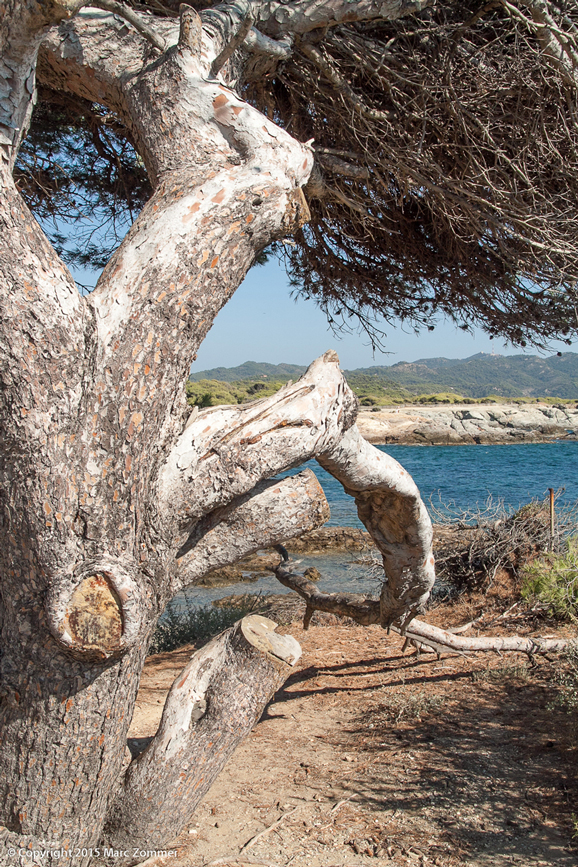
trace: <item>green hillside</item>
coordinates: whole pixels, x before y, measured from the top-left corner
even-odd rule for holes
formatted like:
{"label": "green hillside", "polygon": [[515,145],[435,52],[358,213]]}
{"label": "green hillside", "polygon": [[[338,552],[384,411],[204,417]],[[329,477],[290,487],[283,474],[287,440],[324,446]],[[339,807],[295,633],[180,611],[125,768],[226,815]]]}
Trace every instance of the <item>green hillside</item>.
{"label": "green hillside", "polygon": [[[349,383],[363,405],[379,405],[429,400],[450,401],[464,399],[478,400],[489,397],[507,399],[528,399],[543,398],[578,400],[578,353],[565,353],[547,358],[526,355],[502,356],[480,353],[465,359],[449,359],[443,358],[421,359],[412,363],[400,362],[390,366],[377,366],[344,372]],[[239,403],[272,394],[283,384],[290,380],[295,381],[306,370],[305,366],[287,364],[275,365],[265,363],[247,362],[235,368],[218,368],[192,373],[187,386],[188,401],[203,406],[225,403]]]}
{"label": "green hillside", "polygon": [[466,396],[478,399],[490,394],[507,398],[522,397],[555,397],[573,399],[578,398],[578,354],[570,353],[546,358],[525,355],[507,356],[497,356],[481,353],[462,360],[453,360],[442,358],[422,359],[412,363],[401,362],[389,367],[376,367],[353,371],[355,376],[361,373],[372,375],[378,379],[386,378],[414,393],[453,390]]}
{"label": "green hillside", "polygon": [[306,370],[307,366],[284,364],[277,365],[248,361],[234,368],[226,368],[222,367],[196,372],[191,372],[189,381],[196,382],[203,380],[215,380],[223,382],[236,382],[255,379],[274,379],[280,382],[298,379]]}

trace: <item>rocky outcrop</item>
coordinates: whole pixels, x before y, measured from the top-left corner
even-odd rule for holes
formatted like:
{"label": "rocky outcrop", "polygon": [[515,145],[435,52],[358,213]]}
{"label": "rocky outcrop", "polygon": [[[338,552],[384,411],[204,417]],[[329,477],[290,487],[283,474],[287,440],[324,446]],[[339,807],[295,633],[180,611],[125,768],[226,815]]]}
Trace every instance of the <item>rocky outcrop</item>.
{"label": "rocky outcrop", "polygon": [[291,554],[319,554],[333,552],[360,551],[373,544],[368,532],[361,529],[335,526],[337,527],[322,527],[307,533],[286,543],[286,547]]}
{"label": "rocky outcrop", "polygon": [[530,442],[545,442],[557,439],[578,440],[578,408],[573,406],[539,404],[527,405],[454,405],[425,407],[420,406],[386,407],[376,412],[372,410],[362,410],[359,415],[358,426],[365,439],[376,444],[496,444]]}
{"label": "rocky outcrop", "polygon": [[[285,543],[290,555],[315,555],[362,551],[373,547],[373,542],[366,530],[348,527],[322,527]],[[270,548],[242,558],[237,564],[217,569],[204,576],[194,585],[209,587],[224,586],[236,583],[248,583],[255,582],[266,575],[271,575],[279,562],[281,556]],[[319,575],[313,566],[306,571],[310,580],[319,580]]]}

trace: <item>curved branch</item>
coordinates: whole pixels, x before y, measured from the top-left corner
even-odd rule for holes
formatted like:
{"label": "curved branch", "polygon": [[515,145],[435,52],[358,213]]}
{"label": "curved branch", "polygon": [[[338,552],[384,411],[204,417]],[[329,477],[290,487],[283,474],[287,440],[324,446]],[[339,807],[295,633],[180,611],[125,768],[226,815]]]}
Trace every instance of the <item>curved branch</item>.
{"label": "curved branch", "polygon": [[385,628],[400,619],[402,631],[417,613],[423,611],[435,580],[435,572],[432,545],[433,532],[430,518],[414,481],[399,463],[364,440],[357,427],[353,425],[333,447],[316,458],[322,466],[341,482],[346,492],[355,498],[359,516],[382,554],[386,580],[381,593],[381,623]]}
{"label": "curved branch", "polygon": [[288,59],[292,54],[293,39],[291,35],[285,39],[281,40],[275,40],[268,37],[253,27],[248,33],[242,46],[252,53],[264,55],[279,61]]}
{"label": "curved branch", "polygon": [[[90,323],[86,307],[71,276],[26,206],[14,184],[12,170],[21,138],[25,135],[33,106],[35,90],[35,68],[39,44],[48,26],[76,10],[82,3],[64,1],[52,3],[21,2],[3,16],[0,37],[0,81],[2,93],[0,109],[0,365],[2,384],[0,391],[0,416],[5,448],[10,456],[5,467],[10,467],[9,485],[19,476],[18,463],[23,460],[28,475],[31,462],[38,474],[68,463],[64,450],[71,450],[70,440],[63,432],[70,433],[78,417],[83,365],[78,359],[85,355],[85,342]],[[37,461],[39,448],[44,450],[44,461]]]}
{"label": "curved branch", "polygon": [[336,354],[330,351],[315,361],[296,385],[288,384],[273,396],[243,407],[217,407],[194,414],[161,472],[159,495],[161,507],[179,535],[188,530],[190,522],[252,490],[265,474],[270,476],[315,457],[323,467],[342,483],[347,493],[355,498],[359,515],[382,554],[386,579],[381,600],[381,622],[385,627],[399,620],[403,629],[424,606],[435,580],[431,522],[415,484],[407,472],[395,461],[365,441],[354,424],[358,404],[340,371]]}
{"label": "curved branch", "polygon": [[195,526],[178,554],[178,572],[172,588],[173,592],[196,582],[210,571],[236,562],[245,555],[266,547],[271,547],[322,525],[330,517],[329,508],[322,488],[311,469],[276,482],[269,480],[260,483],[249,493],[234,500],[228,506],[214,511],[200,520]]}
{"label": "curved branch", "polygon": [[271,397],[241,406],[221,406],[192,413],[190,420],[168,457],[159,479],[159,496],[161,507],[168,520],[172,519],[175,534],[181,534],[188,529],[190,522],[248,492],[264,477],[269,477],[327,451],[355,421],[357,400],[349,388],[339,368],[339,361],[335,352],[329,351],[311,365],[297,383],[286,385]]}
{"label": "curved branch", "polygon": [[[92,463],[104,479],[102,440],[119,443],[126,456],[125,490],[152,470],[151,424],[156,424],[155,454],[174,436],[184,410],[183,383],[194,355],[217,314],[237,288],[260,250],[274,239],[295,231],[309,216],[301,188],[314,162],[312,153],[219,82],[205,79],[188,43],[198,36],[197,18],[183,14],[182,43],[150,63],[150,48],[136,32],[123,33],[112,15],[92,11],[52,35],[48,43],[47,78],[55,82],[64,76],[79,93],[116,107],[137,143],[157,188],[104,271],[87,303],[94,313],[98,342],[94,365],[100,372],[95,424],[101,438],[93,437]],[[119,412],[107,411],[116,404]]]}
{"label": "curved branch", "polygon": [[500,652],[521,652],[531,655],[562,651],[567,647],[575,645],[577,641],[562,639],[526,638],[519,636],[465,637],[431,625],[415,619],[406,633],[406,637],[425,644],[429,643],[437,649],[436,645],[445,649],[461,652],[487,652],[491,651]]}

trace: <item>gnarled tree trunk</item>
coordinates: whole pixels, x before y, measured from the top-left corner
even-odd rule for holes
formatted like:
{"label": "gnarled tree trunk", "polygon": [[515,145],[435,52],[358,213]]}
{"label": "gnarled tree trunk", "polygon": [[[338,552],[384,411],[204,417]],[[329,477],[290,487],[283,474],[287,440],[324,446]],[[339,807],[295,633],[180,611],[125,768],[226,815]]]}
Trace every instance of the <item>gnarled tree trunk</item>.
{"label": "gnarled tree trunk", "polygon": [[[353,431],[357,405],[331,352],[315,363],[301,381],[269,399],[245,406],[189,413],[183,393],[190,362],[217,313],[232,294],[263,247],[299,227],[309,213],[301,188],[312,170],[312,152],[246,103],[216,73],[250,8],[246,2],[207,11],[202,18],[185,6],[180,23],[157,21],[152,45],[146,19],[139,30],[108,11],[84,9],[81,1],[41,2],[12,0],[1,12],[3,114],[0,118],[2,272],[0,290],[1,413],[2,739],[0,750],[0,864],[30,863],[26,849],[43,850],[42,864],[61,863],[63,848],[73,865],[89,864],[98,848],[141,844],[161,846],[176,835],[230,751],[257,717],[287,668],[266,642],[255,649],[243,628],[204,649],[171,693],[157,737],[142,755],[128,763],[126,737],[149,637],[169,598],[216,565],[231,562],[266,543],[275,544],[322,523],[328,515],[322,492],[310,473],[276,482],[266,481],[279,471],[317,455],[349,485],[365,446],[356,434],[340,454],[344,433]],[[146,164],[155,192],[103,273],[95,291],[84,299],[20,198],[11,176],[14,160],[31,112],[38,51],[40,73],[45,84],[109,106],[123,119]],[[413,610],[432,582],[427,521],[414,487],[408,515],[417,528],[411,541],[391,525],[378,529],[392,582],[397,579],[396,545],[402,551],[404,586],[411,603],[384,602],[384,623]],[[275,3],[261,5],[262,32],[252,34],[265,53],[284,52],[276,31],[288,9]],[[296,3],[294,26],[306,28],[311,9]],[[242,724],[229,725],[236,707],[244,707]],[[231,685],[244,665],[248,677],[241,687]],[[222,731],[222,746],[217,748],[211,730]],[[349,4],[334,3],[338,21]],[[176,767],[192,768],[185,784]]]}
{"label": "gnarled tree trunk", "polygon": [[[243,63],[265,70],[288,54],[294,35],[356,19],[390,18],[427,5],[419,0],[304,0],[292,3],[239,0],[201,13],[182,6],[180,21],[85,7],[83,0],[8,0],[0,11],[0,382],[0,524],[1,622],[0,865],[39,863],[85,865],[106,857],[105,849],[128,851],[115,864],[135,862],[130,846],[163,848],[175,838],[239,739],[247,732],[299,653],[295,643],[275,635],[270,621],[249,618],[198,652],[172,687],[158,733],[140,756],[127,756],[126,738],[149,638],[161,613],[175,593],[216,567],[320,525],[328,515],[323,493],[311,472],[275,482],[274,474],[314,457],[343,483],[382,553],[386,580],[380,602],[367,608],[371,619],[404,630],[423,606],[434,580],[430,522],[415,484],[398,464],[363,441],[355,425],[357,404],[331,351],[313,363],[300,381],[255,404],[190,412],[183,393],[190,363],[214,319],[264,247],[300,227],[309,214],[302,190],[312,171],[313,152],[244,101],[234,89]],[[44,84],[107,106],[123,120],[145,163],[155,191],[88,297],[81,298],[72,279],[20,198],[12,177],[14,161],[33,107],[36,66]]]}

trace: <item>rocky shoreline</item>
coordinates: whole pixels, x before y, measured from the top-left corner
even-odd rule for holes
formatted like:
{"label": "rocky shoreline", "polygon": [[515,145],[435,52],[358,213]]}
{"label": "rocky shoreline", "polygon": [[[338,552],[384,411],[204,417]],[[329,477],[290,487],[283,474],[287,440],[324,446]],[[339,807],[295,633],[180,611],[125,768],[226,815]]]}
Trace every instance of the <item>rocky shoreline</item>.
{"label": "rocky shoreline", "polygon": [[[300,537],[286,542],[285,545],[291,557],[332,555],[339,554],[352,555],[359,554],[361,559],[374,556],[379,559],[379,554],[369,533],[362,528],[338,527],[322,527],[304,534]],[[203,577],[195,586],[200,587],[214,587],[225,586],[237,583],[254,583],[263,577],[271,575],[280,560],[280,555],[274,549],[268,548],[244,557],[236,564],[214,570]],[[434,525],[434,552],[442,544],[446,544],[450,537],[455,537],[456,532],[452,527]],[[320,577],[317,570],[311,567],[304,572],[310,580],[316,580]],[[462,538],[465,532],[462,527],[459,532]],[[352,562],[357,559],[353,557]]]}
{"label": "rocky shoreline", "polygon": [[[343,527],[323,527],[317,530],[313,530],[285,543],[290,556],[317,555],[365,551],[373,548],[373,542],[368,532],[359,528]],[[265,549],[254,554],[245,556],[236,564],[217,569],[204,576],[195,586],[206,587],[226,586],[235,583],[252,583],[267,575],[271,575],[280,560],[279,554],[272,549]],[[315,576],[309,576],[313,581]]]}
{"label": "rocky shoreline", "polygon": [[483,404],[452,404],[447,406],[426,407],[419,405],[396,407],[385,407],[378,410],[361,408],[358,419],[358,426],[364,438],[375,444],[410,444],[433,445],[531,443],[548,442],[555,440],[578,440],[578,406],[541,404],[524,405],[512,404],[487,405]]}

